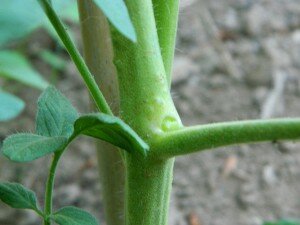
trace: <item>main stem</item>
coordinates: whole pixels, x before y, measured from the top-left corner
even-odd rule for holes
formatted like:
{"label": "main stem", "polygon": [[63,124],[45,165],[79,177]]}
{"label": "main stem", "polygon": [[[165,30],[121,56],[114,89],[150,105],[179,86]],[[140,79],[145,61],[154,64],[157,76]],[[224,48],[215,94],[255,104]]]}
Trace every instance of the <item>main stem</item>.
{"label": "main stem", "polygon": [[[117,68],[120,90],[120,110],[122,119],[127,123],[147,142],[151,142],[151,139],[164,133],[181,127],[181,123],[171,98],[162,55],[159,43],[153,9],[152,0],[127,0],[126,3],[137,34],[137,43],[133,43],[126,39],[117,31],[113,30],[114,61]],[[169,198],[170,196],[174,159],[164,159],[160,161],[154,158],[141,158],[134,154],[126,154],[126,193],[125,204],[126,208],[125,213],[126,225],[167,225]],[[156,151],[156,149],[150,149],[150,151]]]}
{"label": "main stem", "polygon": [[174,159],[149,162],[151,161],[141,161],[131,156],[127,161],[126,191],[126,225],[167,225],[168,217],[169,202],[173,177],[173,171]]}

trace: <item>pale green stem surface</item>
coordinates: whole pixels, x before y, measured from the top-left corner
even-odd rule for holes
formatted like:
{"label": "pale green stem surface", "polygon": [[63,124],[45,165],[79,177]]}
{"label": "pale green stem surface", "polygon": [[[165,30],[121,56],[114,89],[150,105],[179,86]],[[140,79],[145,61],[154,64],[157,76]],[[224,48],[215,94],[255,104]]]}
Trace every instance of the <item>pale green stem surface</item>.
{"label": "pale green stem surface", "polygon": [[75,64],[81,75],[85,83],[99,110],[104,113],[112,115],[112,112],[97,84],[93,76],[90,72],[83,59],[77,49],[75,45],[68,34],[63,24],[51,6],[48,0],[38,0],[40,3],[51,23],[55,29],[61,40],[65,46],[70,56]]}
{"label": "pale green stem surface", "polygon": [[173,157],[179,155],[183,155],[203,150],[232,145],[257,142],[284,140],[293,140],[300,139],[300,118],[288,118],[286,119],[254,120],[230,122],[216,123],[183,128],[173,132],[169,132],[155,139],[151,145],[156,151],[151,153],[160,157]]}
{"label": "pale green stem surface", "polygon": [[179,0],[153,0],[153,5],[156,23],[157,30],[161,52],[163,58],[164,64],[167,80],[169,85],[171,85],[172,69],[175,47],[177,28],[178,20],[179,4]]}
{"label": "pale green stem surface", "polygon": [[[90,70],[94,75],[96,81],[99,85],[102,92],[115,115],[119,115],[119,93],[115,67],[112,62],[113,54],[109,25],[105,17],[98,7],[94,4],[92,0],[78,0],[78,4],[80,15],[82,39],[83,39],[84,58]],[[117,147],[101,141],[96,141],[99,170],[102,187],[102,194],[105,212],[105,221],[107,225],[125,225],[124,193],[125,191],[125,169],[123,160]]]}

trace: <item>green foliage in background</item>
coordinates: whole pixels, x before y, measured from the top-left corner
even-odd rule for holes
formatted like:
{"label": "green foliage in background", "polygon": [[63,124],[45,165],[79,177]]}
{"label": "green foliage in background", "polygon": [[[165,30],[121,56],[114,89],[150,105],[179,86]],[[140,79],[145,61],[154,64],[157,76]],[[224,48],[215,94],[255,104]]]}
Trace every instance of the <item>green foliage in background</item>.
{"label": "green foliage in background", "polygon": [[25,105],[23,101],[17,97],[5,92],[0,89],[0,105],[1,103],[0,112],[0,121],[7,121],[11,119],[16,117],[24,108]]}
{"label": "green foliage in background", "polygon": [[[0,6],[0,78],[10,79],[38,89],[43,90],[49,85],[47,81],[43,79],[41,74],[30,64],[30,61],[25,54],[19,51],[10,48],[11,42],[16,44],[27,38],[33,32],[39,28],[44,28],[53,37],[58,40],[59,40],[49,21],[48,21],[36,0],[2,0]],[[16,117],[24,109],[24,103],[16,97],[9,96],[1,91],[0,97],[3,102],[0,112],[0,121],[7,121]],[[63,19],[74,22],[78,21],[77,5],[75,1],[71,0],[66,0],[62,1],[58,0],[54,0],[53,5]],[[47,63],[51,65],[54,69],[61,70],[65,67],[65,61],[58,56],[53,54],[49,51],[45,51],[39,52],[39,56]]]}
{"label": "green foliage in background", "polygon": [[135,31],[132,23],[129,16],[127,8],[123,0],[113,0],[115,1],[107,0],[94,0],[96,4],[100,7],[109,20],[115,27],[120,32],[125,36],[131,40],[135,42],[137,39]]}
{"label": "green foliage in background", "polygon": [[1,52],[0,50],[0,77],[2,77],[20,82],[32,87],[37,88],[41,90],[45,89],[48,85],[48,82],[44,80],[38,72],[34,70],[26,58],[21,54],[15,51],[2,50]]}
{"label": "green foliage in background", "polygon": [[264,222],[264,224],[262,225],[300,225],[300,221],[299,220],[287,219],[283,219],[275,222]]}
{"label": "green foliage in background", "polygon": [[[10,42],[19,40],[27,37],[31,33],[38,28],[43,27],[47,29],[52,29],[51,25],[40,8],[39,3],[35,0],[1,0],[0,9],[0,46],[4,46]],[[58,14],[64,19],[74,21],[78,21],[78,14],[76,8],[76,2],[72,0],[52,0],[53,7],[57,10]]]}

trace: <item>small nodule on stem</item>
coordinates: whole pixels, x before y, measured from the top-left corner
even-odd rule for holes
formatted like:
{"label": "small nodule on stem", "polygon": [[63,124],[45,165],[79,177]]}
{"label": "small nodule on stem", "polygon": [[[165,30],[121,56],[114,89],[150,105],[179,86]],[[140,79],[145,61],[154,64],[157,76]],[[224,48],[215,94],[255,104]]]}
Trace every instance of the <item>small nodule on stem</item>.
{"label": "small nodule on stem", "polygon": [[171,116],[166,116],[163,120],[161,125],[161,129],[165,132],[174,131],[180,128],[178,121],[175,117]]}

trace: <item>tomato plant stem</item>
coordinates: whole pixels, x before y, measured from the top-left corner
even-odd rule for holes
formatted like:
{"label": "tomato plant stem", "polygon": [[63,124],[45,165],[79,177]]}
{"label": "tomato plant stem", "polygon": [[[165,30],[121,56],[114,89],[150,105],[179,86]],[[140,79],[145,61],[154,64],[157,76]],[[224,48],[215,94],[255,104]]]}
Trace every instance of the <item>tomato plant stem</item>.
{"label": "tomato plant stem", "polygon": [[[181,124],[180,120],[171,98],[162,55],[157,32],[152,2],[152,0],[128,0],[126,3],[137,34],[137,43],[133,43],[126,39],[118,31],[113,30],[114,60],[118,74],[120,93],[120,110],[121,118],[127,123],[147,142],[153,138],[171,130],[180,128]],[[173,159],[159,161],[152,158],[142,158],[134,154],[126,154],[125,166],[126,168],[125,215],[126,225],[166,225],[167,221],[169,200],[173,169]],[[150,152],[156,150],[150,148]]]}
{"label": "tomato plant stem", "polygon": [[126,225],[167,225],[168,218],[169,204],[173,175],[173,171],[174,159],[171,159],[159,161],[144,161],[138,160],[129,156],[127,160],[126,193]]}

